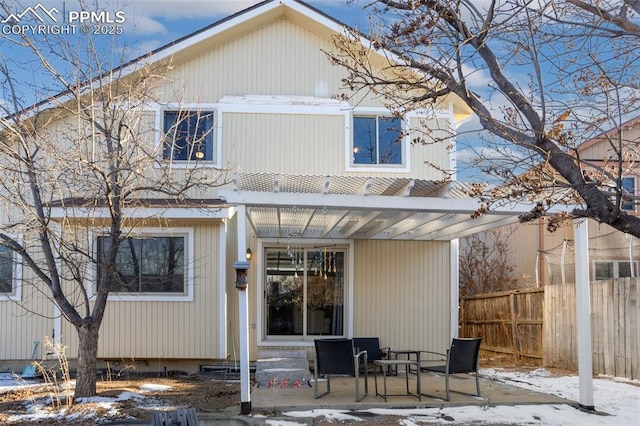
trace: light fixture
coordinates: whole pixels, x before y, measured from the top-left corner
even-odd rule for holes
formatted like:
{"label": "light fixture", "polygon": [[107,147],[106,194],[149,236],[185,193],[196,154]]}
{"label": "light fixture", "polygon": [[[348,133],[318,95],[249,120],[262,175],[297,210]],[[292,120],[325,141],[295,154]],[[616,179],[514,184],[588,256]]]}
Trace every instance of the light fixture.
{"label": "light fixture", "polygon": [[202,160],[204,157],[204,152],[200,151],[196,151],[198,152],[195,152],[195,155],[198,160]]}
{"label": "light fixture", "polygon": [[246,258],[248,261],[251,260],[252,256],[252,252],[250,248],[247,248],[246,253]]}

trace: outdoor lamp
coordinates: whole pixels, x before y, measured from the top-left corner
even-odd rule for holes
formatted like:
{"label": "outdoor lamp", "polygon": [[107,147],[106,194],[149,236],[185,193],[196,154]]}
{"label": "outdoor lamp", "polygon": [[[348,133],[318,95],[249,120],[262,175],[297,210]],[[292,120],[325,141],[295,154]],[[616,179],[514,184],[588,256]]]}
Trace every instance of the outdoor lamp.
{"label": "outdoor lamp", "polygon": [[246,257],[247,261],[251,260],[252,256],[252,252],[250,248],[247,248],[246,253]]}
{"label": "outdoor lamp", "polygon": [[251,263],[247,262],[238,261],[234,262],[233,266],[236,271],[236,275],[235,284],[236,288],[240,291],[246,290],[248,283],[247,271]]}

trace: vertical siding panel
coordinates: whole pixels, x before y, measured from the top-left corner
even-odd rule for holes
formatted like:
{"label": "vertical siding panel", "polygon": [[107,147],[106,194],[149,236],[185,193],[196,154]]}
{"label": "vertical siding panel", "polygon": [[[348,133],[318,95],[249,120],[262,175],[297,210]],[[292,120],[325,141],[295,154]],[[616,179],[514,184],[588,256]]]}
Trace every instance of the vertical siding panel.
{"label": "vertical siding panel", "polygon": [[448,243],[431,241],[419,242],[372,240],[360,240],[355,242],[355,265],[354,335],[359,336],[368,335],[380,337],[383,344],[398,349],[442,349],[448,345],[449,333],[449,299]]}

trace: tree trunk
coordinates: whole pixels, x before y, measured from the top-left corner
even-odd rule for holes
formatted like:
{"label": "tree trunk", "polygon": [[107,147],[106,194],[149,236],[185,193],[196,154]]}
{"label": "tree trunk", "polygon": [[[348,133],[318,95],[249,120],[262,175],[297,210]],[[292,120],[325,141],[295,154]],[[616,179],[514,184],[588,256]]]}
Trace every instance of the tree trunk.
{"label": "tree trunk", "polygon": [[82,397],[91,397],[96,395],[96,376],[97,354],[99,330],[91,321],[85,321],[80,327],[76,327],[78,334],[79,341],[76,384],[75,388],[74,399]]}

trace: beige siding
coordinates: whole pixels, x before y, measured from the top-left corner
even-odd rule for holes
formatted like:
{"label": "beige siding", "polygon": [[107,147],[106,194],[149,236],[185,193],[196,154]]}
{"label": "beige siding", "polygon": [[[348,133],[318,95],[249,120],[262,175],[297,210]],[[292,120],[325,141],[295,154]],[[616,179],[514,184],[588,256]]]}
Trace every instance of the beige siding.
{"label": "beige siding", "polygon": [[[224,36],[220,38],[206,41],[197,47],[177,55],[168,76],[169,83],[160,92],[161,102],[174,102],[180,100],[187,102],[213,102],[227,95],[265,94],[272,95],[296,95],[334,97],[344,94],[352,96],[352,104],[361,107],[382,106],[380,96],[365,90],[353,94],[344,87],[342,80],[347,74],[343,67],[332,65],[325,52],[335,51],[332,36],[327,29],[312,32],[311,27],[318,29],[311,20],[293,21],[286,17],[281,17],[256,28],[252,28],[243,34],[235,32],[231,38]],[[389,68],[387,58],[371,53],[368,60],[380,70]],[[446,102],[457,102],[458,117],[469,117],[469,110],[457,99],[447,98]]]}
{"label": "beige siding", "polygon": [[210,50],[182,64],[177,64],[169,76],[171,86],[161,94],[164,102],[174,102],[180,99],[190,102],[215,102],[224,96],[233,95],[297,95],[330,97],[340,93],[341,83],[340,79],[344,72],[341,68],[332,66],[321,49],[332,49],[331,40],[324,39],[301,27],[285,19],[281,19],[219,46],[212,46]]}
{"label": "beige siding", "polygon": [[[24,281],[21,300],[12,301],[0,301],[0,350],[0,360],[25,360],[31,358],[33,341],[41,341],[35,357],[39,360],[47,351],[43,341],[47,335],[51,339],[54,325],[52,319],[54,315],[53,306],[49,298],[40,289]],[[24,276],[29,277],[29,272],[25,271]]]}
{"label": "beige siding", "polygon": [[[330,64],[322,50],[331,49],[332,43],[286,20],[281,19],[216,48],[215,47],[184,63],[176,66],[169,77],[169,86],[162,92],[163,102],[185,102],[214,103],[226,96],[267,95],[334,97],[344,92],[341,81],[345,71]],[[285,114],[243,114],[226,112],[218,121],[223,140],[222,153],[224,166],[242,172],[265,172],[300,174],[321,174],[325,175],[363,174],[407,177],[408,173],[345,172],[347,143],[345,132],[349,124],[344,122],[348,115],[340,116]],[[448,171],[450,164],[445,142],[435,144],[411,146],[411,178],[442,179],[442,173],[426,164],[431,163]],[[451,130],[447,120],[429,120],[428,124],[441,129],[427,136],[443,137]],[[380,99],[354,99],[349,102],[360,107],[383,107]],[[418,119],[413,119],[411,125],[419,126]]]}
{"label": "beige siding", "polygon": [[338,116],[293,115],[288,114],[224,114],[224,151],[229,152],[231,164],[241,172],[305,174],[344,174],[344,155],[345,149],[344,138],[344,117]]}
{"label": "beige siding", "polygon": [[[220,230],[217,221],[211,225],[199,224],[194,225],[194,297],[192,302],[124,301],[113,300],[108,302],[101,330],[98,354],[99,358],[123,358],[121,357],[156,359],[185,358],[183,359],[217,358],[219,342],[218,311],[219,236]],[[77,338],[73,327],[64,321],[63,326],[63,343],[68,346],[67,356],[74,359],[77,352]]]}
{"label": "beige siding", "polygon": [[[611,145],[611,142],[603,138],[600,142],[591,144],[586,148],[580,148],[580,154],[582,158],[593,161],[602,161],[610,158],[613,159],[617,158],[614,153],[614,149]],[[631,160],[638,158],[637,144],[640,139],[640,125],[636,125],[636,127],[624,129],[622,133],[622,139],[627,146],[626,150],[630,150],[636,154],[631,156]]]}
{"label": "beige siding", "polygon": [[383,345],[398,349],[442,349],[448,346],[450,337],[450,277],[449,242],[418,242],[371,240],[360,240],[355,242],[354,329],[354,336],[379,336]]}
{"label": "beige siding", "polygon": [[[451,153],[449,147],[451,144],[452,128],[449,120],[432,118],[428,119],[422,117],[420,118],[412,118],[410,125],[412,132],[410,136],[412,143],[410,148],[411,164],[411,172],[410,176],[413,178],[431,180],[439,180],[444,178],[443,171],[451,171]],[[414,139],[418,139],[421,141],[413,143]]]}
{"label": "beige siding", "polygon": [[[316,175],[379,175],[399,177],[407,177],[408,173],[398,172],[345,171],[346,163],[345,154],[350,141],[345,138],[345,116],[298,114],[261,114],[225,113],[223,117],[223,154],[227,156],[230,167],[240,172],[270,173]],[[443,175],[437,168],[449,170],[450,166],[446,142],[430,142],[426,144],[411,144],[411,178],[434,179],[441,179]],[[447,135],[447,121],[431,119],[426,122],[441,130],[434,131],[433,137],[442,137]]]}

